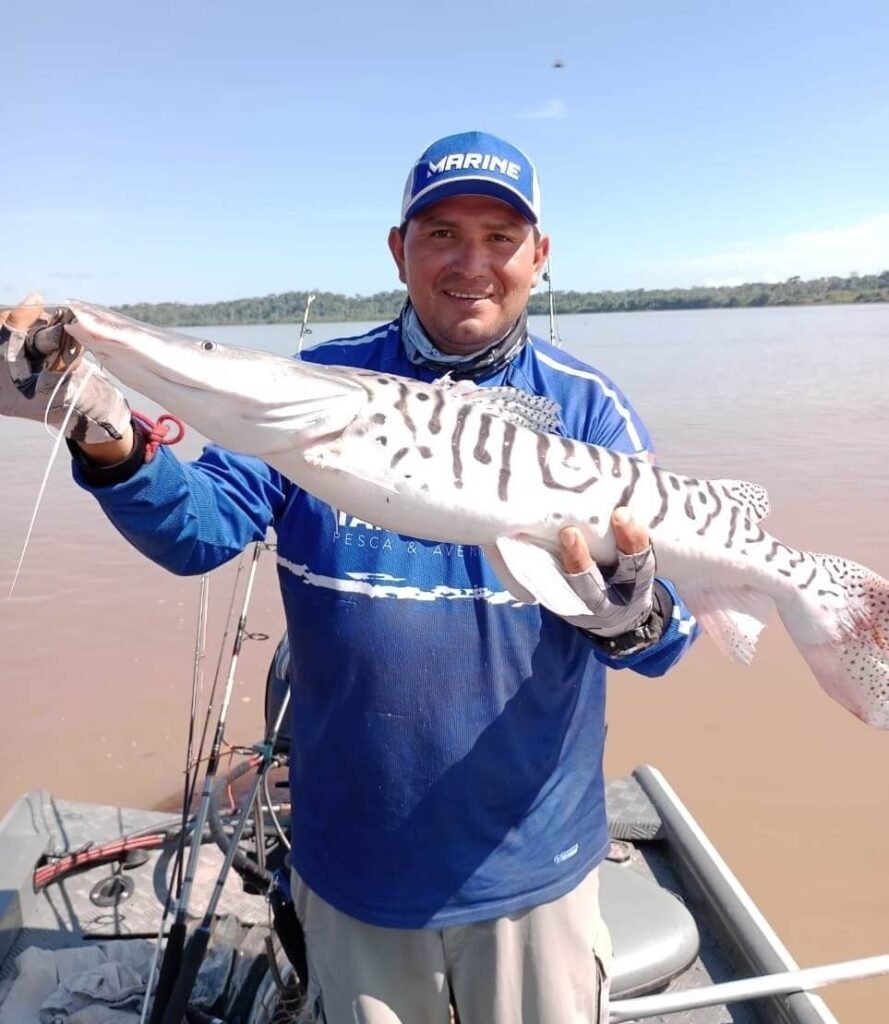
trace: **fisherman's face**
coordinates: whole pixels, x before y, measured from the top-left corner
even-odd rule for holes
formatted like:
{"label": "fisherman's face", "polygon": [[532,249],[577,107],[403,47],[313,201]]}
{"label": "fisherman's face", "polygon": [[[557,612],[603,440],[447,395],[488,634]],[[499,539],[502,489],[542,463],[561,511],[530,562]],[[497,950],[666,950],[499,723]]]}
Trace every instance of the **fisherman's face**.
{"label": "fisherman's face", "polygon": [[535,233],[533,226],[508,204],[485,196],[459,196],[441,200],[409,219],[403,235],[396,227],[390,231],[389,246],[419,319],[436,346],[444,353],[466,355],[482,350],[504,337],[522,314],[549,253],[549,238]]}

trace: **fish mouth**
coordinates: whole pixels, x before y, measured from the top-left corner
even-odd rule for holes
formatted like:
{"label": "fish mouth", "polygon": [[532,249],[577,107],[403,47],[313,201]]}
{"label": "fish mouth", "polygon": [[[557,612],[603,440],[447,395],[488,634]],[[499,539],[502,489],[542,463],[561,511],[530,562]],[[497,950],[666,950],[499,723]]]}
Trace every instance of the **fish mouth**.
{"label": "fish mouth", "polygon": [[[119,379],[125,379],[117,374],[115,367],[116,360],[115,356],[120,354],[137,357],[131,366],[144,384],[146,374],[155,379],[173,387],[192,394],[203,394],[213,389],[195,382],[193,378],[183,378],[174,371],[165,367],[161,368],[155,364],[148,366],[138,358],[139,353],[137,348],[121,345],[119,348],[93,354],[98,357],[99,364],[113,375]],[[131,383],[135,390],[140,390],[137,385]]]}

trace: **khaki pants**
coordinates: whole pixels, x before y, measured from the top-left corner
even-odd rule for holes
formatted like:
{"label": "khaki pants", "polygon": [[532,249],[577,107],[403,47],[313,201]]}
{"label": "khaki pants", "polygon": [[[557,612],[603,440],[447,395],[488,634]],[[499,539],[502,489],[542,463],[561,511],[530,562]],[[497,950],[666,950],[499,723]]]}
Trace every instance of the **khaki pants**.
{"label": "khaki pants", "polygon": [[571,892],[557,900],[501,919],[439,929],[392,929],[366,924],[333,908],[292,873],[293,903],[305,931],[309,966],[309,1006],[319,1024],[449,1024],[449,1002],[453,1001],[460,1024],[606,1024],[608,1017],[608,972],[611,956],[610,938],[598,910],[598,872],[594,870]]}

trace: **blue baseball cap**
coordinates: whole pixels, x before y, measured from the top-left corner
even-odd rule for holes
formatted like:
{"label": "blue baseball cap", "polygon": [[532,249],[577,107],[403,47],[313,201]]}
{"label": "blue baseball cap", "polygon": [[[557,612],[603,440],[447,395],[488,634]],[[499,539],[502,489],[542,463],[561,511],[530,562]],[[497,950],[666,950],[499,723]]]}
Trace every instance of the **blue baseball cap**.
{"label": "blue baseball cap", "polygon": [[496,136],[484,132],[474,131],[449,136],[432,143],[420,156],[408,176],[402,201],[402,223],[432,204],[450,196],[469,195],[488,196],[508,203],[533,224],[537,224],[540,217],[540,190],[536,171],[532,162],[522,151]]}

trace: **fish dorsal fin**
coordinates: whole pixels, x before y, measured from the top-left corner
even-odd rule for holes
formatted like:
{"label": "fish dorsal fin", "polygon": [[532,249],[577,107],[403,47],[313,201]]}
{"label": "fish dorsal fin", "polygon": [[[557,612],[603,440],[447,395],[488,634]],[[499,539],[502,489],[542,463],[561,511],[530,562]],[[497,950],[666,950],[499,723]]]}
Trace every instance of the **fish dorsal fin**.
{"label": "fish dorsal fin", "polygon": [[559,404],[546,396],[530,394],[520,389],[508,386],[482,388],[469,381],[456,381],[447,375],[438,381],[437,385],[451,394],[471,404],[514,425],[541,432],[554,432],[558,429],[560,408]]}
{"label": "fish dorsal fin", "polygon": [[[526,601],[528,593],[542,605],[560,617],[589,615],[589,609],[568,583],[560,562],[556,555],[526,539],[515,537],[501,537],[496,542],[496,548],[506,567],[509,579],[501,580],[515,596]],[[511,581],[517,583],[524,596],[512,590]],[[494,559],[493,564],[496,572],[499,564]]]}
{"label": "fish dorsal fin", "polygon": [[747,587],[711,586],[702,582],[698,585],[683,583],[680,588],[681,597],[720,651],[736,662],[747,664],[752,660],[759,635],[765,626],[775,604],[770,596]]}
{"label": "fish dorsal fin", "polygon": [[767,518],[770,513],[770,503],[768,494],[765,488],[755,483],[733,479],[727,480],[712,481],[713,485],[718,485],[732,498],[745,509],[750,511],[754,521],[758,522]]}

